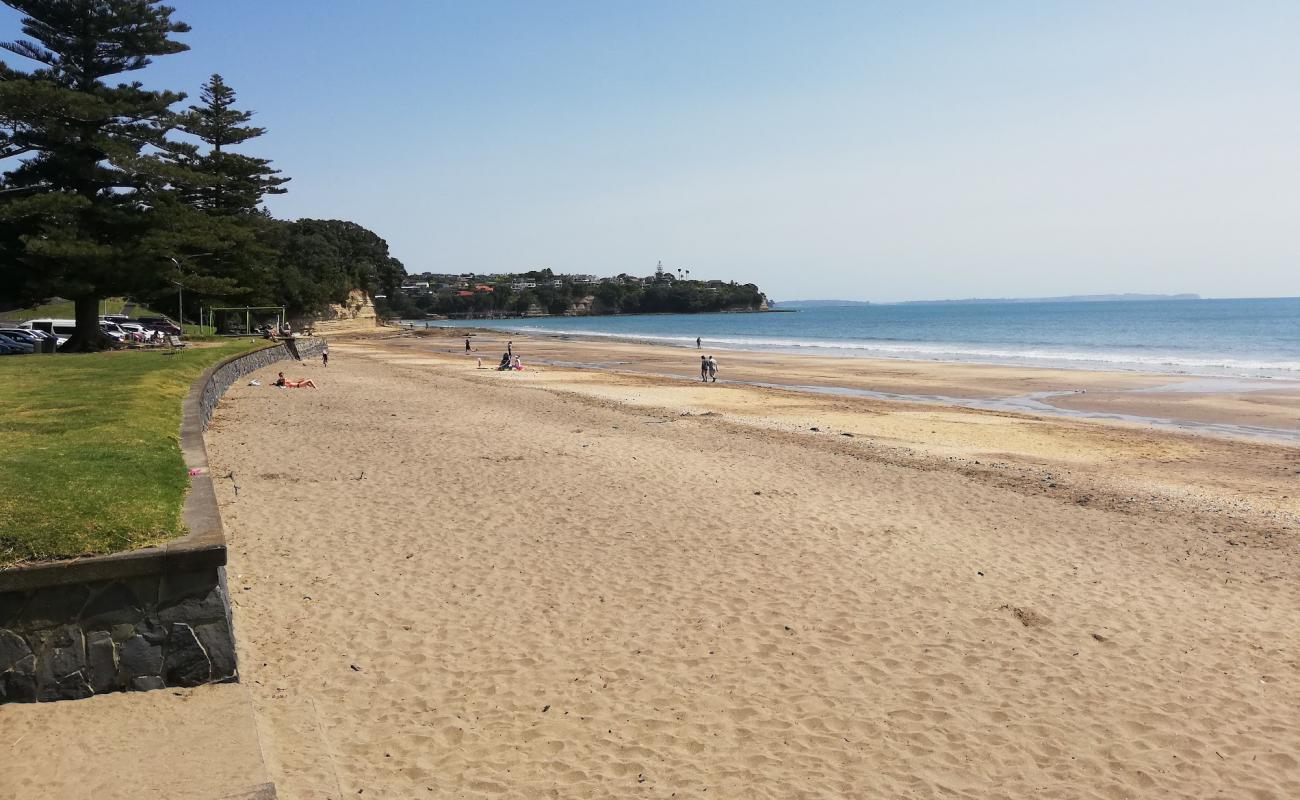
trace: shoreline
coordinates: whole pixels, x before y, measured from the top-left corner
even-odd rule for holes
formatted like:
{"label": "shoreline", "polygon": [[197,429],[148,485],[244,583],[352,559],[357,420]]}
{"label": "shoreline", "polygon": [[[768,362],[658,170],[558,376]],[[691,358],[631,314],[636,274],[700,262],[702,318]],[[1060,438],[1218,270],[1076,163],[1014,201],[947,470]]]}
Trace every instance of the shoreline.
{"label": "shoreline", "polygon": [[[1049,416],[1097,422],[1148,426],[1197,435],[1244,438],[1286,444],[1300,443],[1300,381],[1280,378],[1180,375],[1166,373],[901,359],[854,355],[799,353],[714,347],[734,363],[769,362],[761,373],[723,379],[725,383],[932,406],[957,406],[975,410]],[[674,360],[663,353],[704,352],[693,347],[616,336],[507,331],[467,326],[403,330],[417,336],[463,340],[467,330],[480,341],[517,340],[544,354],[534,359],[550,366],[632,373],[672,379],[695,379],[688,368],[679,372],[669,368]],[[802,364],[823,368],[827,359],[837,362],[831,369],[814,369],[815,380],[800,382],[781,378],[782,373],[808,374],[785,367]],[[927,380],[904,386],[886,376],[909,371]],[[565,349],[587,351],[588,359],[565,357]]]}
{"label": "shoreline", "polygon": [[[1019,368],[1166,376],[1172,378],[1206,378],[1260,381],[1278,381],[1300,385],[1300,376],[1260,374],[1269,371],[1288,371],[1291,367],[1202,364],[1199,372],[1195,365],[1155,361],[1150,362],[1101,359],[1066,353],[1044,356],[983,351],[957,357],[956,352],[926,343],[910,342],[903,344],[914,347],[920,345],[931,347],[932,358],[916,353],[889,354],[887,346],[867,347],[810,340],[806,343],[743,341],[716,336],[706,341],[712,349],[730,352],[763,353],[888,361],[910,363],[961,364]],[[566,331],[538,328],[486,327],[472,323],[493,322],[497,320],[447,320],[427,320],[437,324],[420,327],[405,319],[392,324],[396,327],[414,332],[426,330],[469,330],[484,334],[511,334],[597,342],[602,341],[693,349],[694,338],[689,336],[591,331]],[[603,316],[671,316],[675,314],[639,314]],[[567,317],[517,318],[520,319],[559,319]],[[1163,365],[1171,369],[1158,369]]]}

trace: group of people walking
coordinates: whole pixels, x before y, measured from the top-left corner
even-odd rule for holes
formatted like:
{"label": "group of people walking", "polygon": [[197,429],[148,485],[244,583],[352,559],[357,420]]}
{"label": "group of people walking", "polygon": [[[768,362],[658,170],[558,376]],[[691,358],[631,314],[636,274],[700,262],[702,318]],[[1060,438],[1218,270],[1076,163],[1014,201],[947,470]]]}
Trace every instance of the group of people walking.
{"label": "group of people walking", "polygon": [[[712,355],[706,356],[702,355],[700,368],[701,380],[704,382],[716,382],[717,378],[717,363]],[[697,337],[695,341],[697,349],[702,348],[702,337]]]}
{"label": "group of people walking", "polygon": [[[499,371],[522,370],[523,366],[518,356],[513,353],[513,341],[507,341],[506,348],[496,369]],[[713,355],[701,355],[700,368],[701,382],[717,382],[718,363]],[[467,336],[464,343],[466,355],[472,353],[471,339]],[[698,348],[702,346],[702,340],[697,338],[696,343]],[[478,368],[483,369],[481,356],[478,360]]]}
{"label": "group of people walking", "polygon": [[701,356],[700,370],[701,380],[705,382],[716,382],[717,378],[717,363],[712,355],[705,356]]}

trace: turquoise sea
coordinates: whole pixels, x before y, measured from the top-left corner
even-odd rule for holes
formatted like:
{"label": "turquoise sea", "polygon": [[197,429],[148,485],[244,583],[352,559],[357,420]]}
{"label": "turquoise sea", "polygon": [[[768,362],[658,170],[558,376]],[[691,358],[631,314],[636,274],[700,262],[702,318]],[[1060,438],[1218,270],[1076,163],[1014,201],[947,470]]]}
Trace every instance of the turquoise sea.
{"label": "turquoise sea", "polygon": [[1300,379],[1300,298],[1066,302],[989,302],[805,307],[795,303],[777,305],[794,313],[599,316],[428,322],[429,326],[471,326],[541,334],[612,338],[693,347],[697,335],[712,349],[764,350],[829,355],[987,363],[1106,370],[1126,370],[1179,374]]}

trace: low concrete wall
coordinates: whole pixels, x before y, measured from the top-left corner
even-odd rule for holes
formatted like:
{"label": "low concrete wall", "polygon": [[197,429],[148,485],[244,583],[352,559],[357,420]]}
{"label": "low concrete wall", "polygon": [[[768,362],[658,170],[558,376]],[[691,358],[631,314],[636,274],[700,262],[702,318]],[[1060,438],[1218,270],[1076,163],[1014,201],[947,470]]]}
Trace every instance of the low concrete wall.
{"label": "low concrete wall", "polygon": [[[124,553],[20,566],[0,571],[0,703],[74,699],[111,691],[142,690],[239,679],[225,577],[226,547],[211,477],[208,473],[203,434],[223,393],[239,377],[293,355],[282,343],[222,362],[205,372],[192,387],[184,405],[180,442],[186,466],[193,473],[182,516],[190,533],[164,545]],[[322,339],[299,339],[295,343],[303,358],[317,356],[326,347]]]}

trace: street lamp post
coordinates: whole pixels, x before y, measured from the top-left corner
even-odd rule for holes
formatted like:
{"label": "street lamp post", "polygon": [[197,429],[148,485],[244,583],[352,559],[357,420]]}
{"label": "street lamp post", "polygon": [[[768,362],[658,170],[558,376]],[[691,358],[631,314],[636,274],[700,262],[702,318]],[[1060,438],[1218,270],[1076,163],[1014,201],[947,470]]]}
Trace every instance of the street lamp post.
{"label": "street lamp post", "polygon": [[[178,314],[177,323],[183,333],[183,283],[176,280],[169,281],[178,288]],[[209,252],[180,256],[181,260],[175,257],[168,257],[177,268],[178,272],[178,277],[184,278],[181,261],[212,255],[214,254]],[[200,319],[200,328],[202,324],[202,319]]]}
{"label": "street lamp post", "polygon": [[183,320],[182,316],[183,306],[183,284],[177,281],[171,281],[178,289],[178,325],[181,326],[183,332]]}

